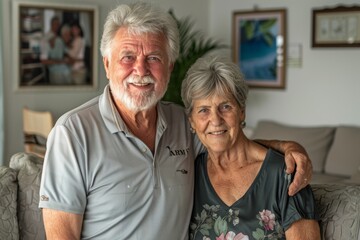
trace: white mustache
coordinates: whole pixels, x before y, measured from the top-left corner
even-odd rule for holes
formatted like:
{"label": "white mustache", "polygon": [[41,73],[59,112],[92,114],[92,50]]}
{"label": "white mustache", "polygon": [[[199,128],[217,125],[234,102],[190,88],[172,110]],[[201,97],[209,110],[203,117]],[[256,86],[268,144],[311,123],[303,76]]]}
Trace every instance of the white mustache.
{"label": "white mustache", "polygon": [[138,84],[142,85],[149,84],[153,84],[155,82],[152,77],[148,76],[141,77],[137,76],[130,76],[126,79],[126,83],[131,84]]}

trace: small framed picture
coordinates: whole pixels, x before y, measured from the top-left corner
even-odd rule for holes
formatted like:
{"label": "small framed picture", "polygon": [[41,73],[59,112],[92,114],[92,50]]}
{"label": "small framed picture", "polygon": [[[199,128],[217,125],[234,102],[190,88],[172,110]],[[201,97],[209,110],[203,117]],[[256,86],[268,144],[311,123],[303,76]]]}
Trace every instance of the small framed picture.
{"label": "small framed picture", "polygon": [[317,9],[313,9],[312,14],[312,47],[360,47],[360,6],[352,6],[350,7],[340,6],[333,8]]}
{"label": "small framed picture", "polygon": [[233,49],[233,61],[238,64],[249,86],[255,88],[285,88],[286,68],[286,46],[287,42],[286,35],[286,9],[274,9],[270,10],[240,11],[233,12],[233,35],[232,39]]}
{"label": "small framed picture", "polygon": [[14,77],[15,91],[52,91],[64,90],[68,91],[81,90],[92,90],[97,88],[98,31],[98,6],[89,4],[80,4],[40,2],[32,2],[21,0],[16,0],[12,2],[13,19]]}

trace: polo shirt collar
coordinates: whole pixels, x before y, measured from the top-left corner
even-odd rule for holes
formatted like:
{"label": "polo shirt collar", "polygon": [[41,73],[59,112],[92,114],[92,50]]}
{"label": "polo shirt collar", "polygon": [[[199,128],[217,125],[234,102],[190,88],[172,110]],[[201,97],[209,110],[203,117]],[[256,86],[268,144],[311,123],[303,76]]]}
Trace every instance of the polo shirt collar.
{"label": "polo shirt collar", "polygon": [[[99,109],[103,120],[106,126],[111,133],[116,133],[122,131],[127,134],[131,133],[130,132],[121,117],[117,110],[116,106],[113,101],[110,91],[110,87],[108,83],[104,89],[103,93],[99,99]],[[157,133],[162,134],[165,130],[167,126],[167,123],[162,105],[161,103],[157,105],[157,111],[158,115],[157,122]]]}

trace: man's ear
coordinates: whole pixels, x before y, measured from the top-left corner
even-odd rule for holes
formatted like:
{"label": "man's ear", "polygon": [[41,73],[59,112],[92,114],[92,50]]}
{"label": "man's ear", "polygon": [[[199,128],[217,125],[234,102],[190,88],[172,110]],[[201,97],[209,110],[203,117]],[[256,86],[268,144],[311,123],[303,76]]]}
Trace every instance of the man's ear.
{"label": "man's ear", "polygon": [[106,74],[107,79],[110,79],[110,77],[108,73],[109,73],[109,62],[108,57],[104,56],[103,58],[103,62]]}
{"label": "man's ear", "polygon": [[169,70],[170,68],[170,72],[172,72],[174,68],[175,63],[173,62],[174,63],[170,63]]}

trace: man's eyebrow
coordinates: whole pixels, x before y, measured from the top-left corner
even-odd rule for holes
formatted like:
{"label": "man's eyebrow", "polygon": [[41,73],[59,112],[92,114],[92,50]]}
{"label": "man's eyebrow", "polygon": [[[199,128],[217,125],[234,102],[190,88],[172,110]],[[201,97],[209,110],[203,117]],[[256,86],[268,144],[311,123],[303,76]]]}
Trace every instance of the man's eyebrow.
{"label": "man's eyebrow", "polygon": [[133,51],[126,49],[124,50],[122,50],[118,53],[121,55],[130,55],[128,54],[132,55],[133,53]]}
{"label": "man's eyebrow", "polygon": [[164,53],[162,51],[158,49],[154,49],[154,50],[148,53],[148,55],[161,55]]}

